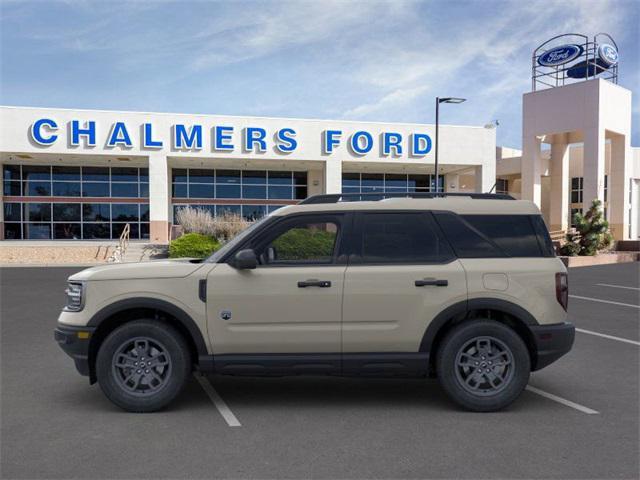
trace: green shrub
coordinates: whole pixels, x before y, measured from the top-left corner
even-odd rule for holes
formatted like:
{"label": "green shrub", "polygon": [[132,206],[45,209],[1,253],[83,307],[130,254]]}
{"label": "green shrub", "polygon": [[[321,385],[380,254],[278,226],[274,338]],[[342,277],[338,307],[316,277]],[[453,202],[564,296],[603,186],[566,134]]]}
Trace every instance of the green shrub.
{"label": "green shrub", "polygon": [[294,228],[285,233],[273,242],[273,246],[277,250],[278,259],[283,260],[315,259],[319,260],[331,258],[336,237],[336,232],[327,231],[318,229]]}
{"label": "green shrub", "polygon": [[169,249],[169,258],[182,258],[186,257],[197,258],[203,258],[207,257],[220,247],[220,243],[212,237],[196,233],[188,233],[171,242]]}
{"label": "green shrub", "polygon": [[567,242],[561,247],[560,251],[561,255],[572,256],[578,255],[583,256],[591,256],[595,255],[600,251],[608,249],[613,244],[613,238],[609,231],[609,224],[605,219],[603,214],[601,201],[595,199],[586,214],[576,213],[573,219],[576,226],[574,231],[567,234],[566,238]]}

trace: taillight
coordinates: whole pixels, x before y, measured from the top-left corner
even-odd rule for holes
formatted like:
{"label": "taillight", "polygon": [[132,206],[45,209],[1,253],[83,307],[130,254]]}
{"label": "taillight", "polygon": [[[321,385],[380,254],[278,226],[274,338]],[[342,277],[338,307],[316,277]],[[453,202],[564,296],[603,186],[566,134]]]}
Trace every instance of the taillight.
{"label": "taillight", "polygon": [[568,274],[564,272],[555,273],[556,293],[557,302],[558,301],[565,311],[567,311],[568,303]]}

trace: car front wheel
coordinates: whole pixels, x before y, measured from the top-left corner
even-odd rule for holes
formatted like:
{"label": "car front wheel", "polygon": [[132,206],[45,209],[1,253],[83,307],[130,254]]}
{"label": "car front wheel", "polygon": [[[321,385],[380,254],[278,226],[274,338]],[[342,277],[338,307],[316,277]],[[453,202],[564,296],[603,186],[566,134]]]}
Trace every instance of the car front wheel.
{"label": "car front wheel", "polygon": [[116,405],[130,412],[149,412],[158,410],[170,404],[183,389],[191,369],[189,349],[182,335],[170,325],[152,320],[137,320],[122,325],[109,334],[100,347],[96,361],[96,373],[99,384],[106,396]]}
{"label": "car front wheel", "polygon": [[526,345],[517,333],[506,325],[490,320],[471,320],[461,324],[448,333],[439,349],[436,364],[438,378],[442,386],[451,399],[465,408],[474,411],[495,411],[507,407],[520,395],[528,383],[530,372],[530,358]]}

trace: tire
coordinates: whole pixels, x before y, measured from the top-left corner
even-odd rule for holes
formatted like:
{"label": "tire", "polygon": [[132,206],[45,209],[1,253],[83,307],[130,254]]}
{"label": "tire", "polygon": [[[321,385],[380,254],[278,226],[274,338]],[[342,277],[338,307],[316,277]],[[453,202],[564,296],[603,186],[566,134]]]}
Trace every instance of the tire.
{"label": "tire", "polygon": [[96,374],[99,385],[104,393],[114,404],[127,411],[140,413],[157,411],[169,405],[181,392],[191,371],[191,361],[189,348],[181,333],[170,325],[159,321],[143,319],[129,322],[119,327],[109,334],[100,346],[96,361]]}
{"label": "tire", "polygon": [[505,408],[517,399],[528,383],[530,372],[530,359],[528,350],[524,342],[515,331],[501,323],[490,320],[479,319],[467,321],[457,326],[446,335],[438,351],[436,361],[436,370],[440,384],[451,399],[459,405],[471,411],[482,412],[496,411]]}

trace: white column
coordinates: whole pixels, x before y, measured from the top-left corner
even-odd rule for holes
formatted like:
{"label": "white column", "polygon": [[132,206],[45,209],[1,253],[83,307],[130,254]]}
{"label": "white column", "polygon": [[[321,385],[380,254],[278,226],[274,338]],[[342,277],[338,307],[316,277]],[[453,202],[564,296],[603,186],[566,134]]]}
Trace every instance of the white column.
{"label": "white column", "polygon": [[329,194],[341,193],[342,185],[342,163],[339,159],[331,158],[325,161],[324,166],[324,193]]}
{"label": "white column", "polygon": [[629,233],[629,211],[631,207],[630,200],[630,181],[632,162],[632,154],[629,141],[629,136],[625,135],[616,135],[612,138],[611,149],[610,169],[608,181],[608,190],[609,220],[611,232],[616,240],[621,240],[630,238]]}
{"label": "white column", "polygon": [[550,196],[551,196],[549,217],[550,219],[550,230],[554,231],[561,230],[565,230],[568,228],[569,202],[569,151],[567,138],[567,134],[560,134],[555,136],[551,149],[550,170]]}
{"label": "white column", "polygon": [[496,176],[495,161],[474,167],[475,177],[475,193],[489,193],[494,186],[496,181]]}
{"label": "white column", "polygon": [[541,176],[542,172],[541,151],[541,140],[535,135],[524,136],[523,143],[523,152],[521,169],[522,187],[522,199],[533,201],[539,208],[541,204]]}
{"label": "white column", "polygon": [[586,212],[590,207],[593,200],[598,199],[602,202],[604,201],[604,185],[605,163],[605,130],[597,126],[588,129],[584,131],[583,175],[583,212]]}
{"label": "white column", "polygon": [[149,190],[150,212],[150,241],[154,243],[167,243],[169,239],[170,178],[167,158],[165,154],[159,153],[149,155]]}

